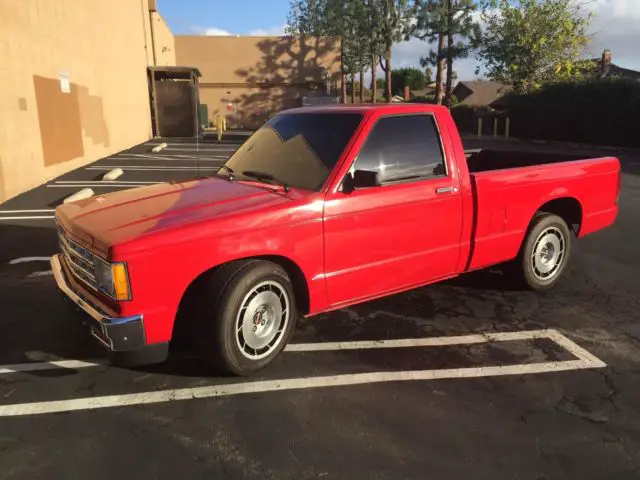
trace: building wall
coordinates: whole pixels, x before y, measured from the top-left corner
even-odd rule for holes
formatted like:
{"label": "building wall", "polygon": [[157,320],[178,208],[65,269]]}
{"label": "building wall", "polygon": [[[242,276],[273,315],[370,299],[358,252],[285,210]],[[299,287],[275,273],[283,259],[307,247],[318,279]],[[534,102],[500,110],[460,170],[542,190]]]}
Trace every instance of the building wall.
{"label": "building wall", "polygon": [[159,13],[156,11],[150,11],[150,20],[153,26],[154,38],[154,47],[156,54],[156,65],[161,66],[175,66],[176,64],[175,47],[174,36]]}
{"label": "building wall", "polygon": [[325,93],[325,80],[322,68],[326,69],[335,85],[332,95],[339,96],[339,74],[341,66],[340,39],[325,37],[313,37],[302,40],[286,37],[179,36],[175,37],[176,58],[178,65],[198,67],[202,75],[199,81],[200,102],[207,104],[210,121],[218,114],[225,114],[231,126],[253,127],[261,124],[269,114],[283,109],[299,106],[301,97]]}
{"label": "building wall", "polygon": [[[151,136],[150,110],[146,68],[153,60],[150,32],[149,0],[54,0],[32,0],[24,1],[0,0],[0,74],[2,79],[0,91],[0,202],[63,173],[146,140]],[[164,22],[158,21],[160,33],[158,44],[171,46]],[[70,92],[65,94],[61,88],[61,73],[68,73]],[[162,62],[172,62],[172,50],[160,55]]]}

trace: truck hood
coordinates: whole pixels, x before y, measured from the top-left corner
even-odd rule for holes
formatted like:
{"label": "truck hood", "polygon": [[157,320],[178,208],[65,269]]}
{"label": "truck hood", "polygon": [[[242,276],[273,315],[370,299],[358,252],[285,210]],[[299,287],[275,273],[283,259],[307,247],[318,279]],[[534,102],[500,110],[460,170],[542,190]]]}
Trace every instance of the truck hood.
{"label": "truck hood", "polygon": [[289,201],[289,197],[279,190],[216,178],[209,178],[176,183],[166,183],[114,192],[59,206],[56,210],[56,217],[61,226],[80,241],[106,255],[110,246],[164,230],[199,221],[233,214],[250,213]]}

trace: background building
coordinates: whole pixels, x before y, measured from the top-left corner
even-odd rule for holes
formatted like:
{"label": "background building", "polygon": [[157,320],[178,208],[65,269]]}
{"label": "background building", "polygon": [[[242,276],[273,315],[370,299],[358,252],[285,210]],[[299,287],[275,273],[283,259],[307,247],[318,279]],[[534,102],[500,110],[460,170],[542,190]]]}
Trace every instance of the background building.
{"label": "background building", "polygon": [[[155,0],[29,0],[25,1],[0,1],[0,70],[3,80],[0,92],[0,202],[36,186],[63,173],[148,140],[157,130],[157,119],[169,111],[185,109],[182,116],[195,114],[194,101],[207,104],[209,120],[219,112],[228,116],[230,126],[252,127],[261,124],[267,115],[283,108],[301,105],[303,98],[324,94],[327,80],[333,82],[333,94],[337,96],[340,65],[340,48],[338,39],[312,38],[300,41],[284,37],[232,37],[174,36],[156,9]],[[153,77],[161,79],[165,94],[170,90],[168,82],[187,79],[201,88],[193,94],[168,96],[163,97],[154,90]],[[170,69],[176,65],[190,68]]]}
{"label": "background building", "polygon": [[298,39],[290,37],[182,36],[175,36],[176,56],[178,64],[197,67],[202,75],[199,81],[200,102],[207,105],[209,120],[218,114],[226,115],[228,125],[250,128],[260,125],[272,113],[283,109],[301,106],[304,99],[331,96],[335,101],[339,96],[339,81],[341,65],[340,40],[331,37]]}

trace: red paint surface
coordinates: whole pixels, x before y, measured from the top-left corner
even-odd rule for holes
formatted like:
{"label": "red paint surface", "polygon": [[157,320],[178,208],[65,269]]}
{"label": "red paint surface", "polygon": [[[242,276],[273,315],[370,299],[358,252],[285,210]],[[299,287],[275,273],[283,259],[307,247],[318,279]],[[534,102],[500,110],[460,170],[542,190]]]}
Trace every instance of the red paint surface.
{"label": "red paint surface", "polygon": [[[310,315],[437,281],[468,271],[515,258],[534,213],[548,201],[560,198],[575,198],[582,207],[583,220],[579,237],[611,225],[616,218],[620,168],[617,158],[591,159],[564,163],[469,174],[461,140],[447,109],[429,105],[401,105],[397,106],[312,107],[308,112],[347,108],[365,113],[363,122],[320,192],[297,190],[288,191],[257,184],[213,178],[126,190],[57,207],[58,220],[77,241],[111,260],[127,261],[133,298],[115,307],[123,316],[143,313],[148,343],[170,341],[176,311],[186,289],[195,278],[215,266],[236,259],[261,256],[282,257],[296,264],[304,276],[310,297]],[[401,113],[434,113],[441,134],[449,176],[341,193],[338,188],[373,124],[380,116]],[[436,188],[452,186],[458,190],[436,195]]]}

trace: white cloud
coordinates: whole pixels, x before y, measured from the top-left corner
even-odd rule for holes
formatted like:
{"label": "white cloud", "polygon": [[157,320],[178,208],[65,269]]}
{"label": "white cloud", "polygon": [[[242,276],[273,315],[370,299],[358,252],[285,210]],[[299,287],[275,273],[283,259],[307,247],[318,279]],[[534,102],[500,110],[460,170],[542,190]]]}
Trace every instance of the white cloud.
{"label": "white cloud", "polygon": [[214,27],[207,27],[193,26],[189,29],[194,33],[199,35],[218,36],[234,36],[236,35],[226,30]]}
{"label": "white cloud", "polygon": [[228,36],[233,35],[232,33],[226,30],[213,27],[209,27],[209,28],[204,29],[204,35],[211,36]]}
{"label": "white cloud", "polygon": [[281,36],[285,34],[286,23],[282,25],[273,27],[265,29],[256,29],[249,32],[248,35],[253,36]]}
{"label": "white cloud", "polygon": [[195,26],[190,28],[193,32],[199,35],[218,36],[237,36],[241,35],[258,36],[280,36],[285,34],[286,25],[275,26],[268,28],[255,29],[248,32],[238,33],[215,27],[201,27]]}

